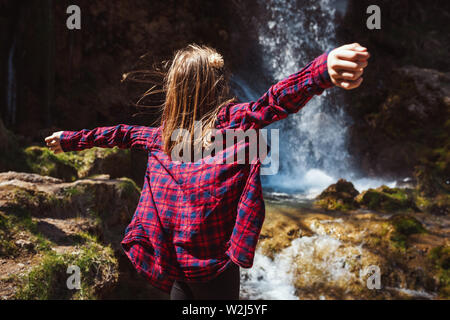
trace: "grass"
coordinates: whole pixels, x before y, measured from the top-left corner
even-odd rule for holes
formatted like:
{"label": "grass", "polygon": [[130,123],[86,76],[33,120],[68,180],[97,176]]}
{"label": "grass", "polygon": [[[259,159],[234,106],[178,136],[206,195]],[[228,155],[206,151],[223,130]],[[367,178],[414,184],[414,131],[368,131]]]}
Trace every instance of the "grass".
{"label": "grass", "polygon": [[[116,282],[118,278],[118,263],[111,248],[103,246],[96,241],[95,237],[83,233],[79,235],[87,240],[85,244],[77,246],[75,251],[71,253],[59,254],[53,251],[47,251],[42,259],[41,263],[19,280],[20,284],[15,296],[16,299],[36,300],[59,299],[97,299],[98,289],[102,289],[104,285]],[[77,266],[80,271],[81,289],[69,289],[67,285],[68,278],[72,275],[67,272],[69,266]]]}
{"label": "grass", "polygon": [[28,211],[25,210],[15,211],[15,214],[7,214],[3,212],[0,212],[0,257],[16,257],[21,253],[21,249],[15,244],[15,235],[25,232],[27,235],[28,239],[32,244],[32,251],[46,251],[50,250],[52,243],[37,231],[37,224],[32,219]]}

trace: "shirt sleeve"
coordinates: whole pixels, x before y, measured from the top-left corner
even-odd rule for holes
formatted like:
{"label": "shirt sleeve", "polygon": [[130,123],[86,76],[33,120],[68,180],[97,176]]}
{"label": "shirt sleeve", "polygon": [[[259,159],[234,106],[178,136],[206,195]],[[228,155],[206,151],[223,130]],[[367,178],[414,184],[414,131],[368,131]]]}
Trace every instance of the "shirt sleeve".
{"label": "shirt sleeve", "polygon": [[315,59],[298,72],[270,87],[268,91],[260,98],[255,102],[251,102],[236,104],[230,104],[225,106],[219,111],[216,124],[218,129],[224,128],[235,129],[239,128],[245,130],[252,128],[257,129],[261,128],[281,119],[286,118],[289,114],[298,112],[314,95],[320,95],[325,89],[333,86],[327,67],[327,59],[329,50]]}
{"label": "shirt sleeve", "polygon": [[116,146],[122,149],[135,149],[148,150],[153,147],[156,136],[157,128],[151,127],[126,125],[124,124],[120,124],[116,126],[104,127],[95,128],[91,130],[85,129],[78,131],[63,131],[60,138],[60,144],[63,151],[78,151],[94,147],[111,148]]}

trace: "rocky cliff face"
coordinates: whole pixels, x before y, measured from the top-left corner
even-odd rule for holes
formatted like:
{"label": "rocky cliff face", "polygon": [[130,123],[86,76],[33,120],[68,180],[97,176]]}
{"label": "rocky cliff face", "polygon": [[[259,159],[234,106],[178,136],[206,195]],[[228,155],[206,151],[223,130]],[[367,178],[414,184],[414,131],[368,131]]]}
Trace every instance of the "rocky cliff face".
{"label": "rocky cliff face", "polygon": [[[415,177],[419,180],[428,180],[439,185],[438,189],[443,190],[450,175],[449,166],[449,106],[449,74],[450,68],[448,57],[450,43],[446,34],[440,31],[445,24],[450,12],[450,4],[446,1],[438,1],[432,6],[420,1],[378,1],[382,14],[382,23],[381,30],[368,30],[365,25],[366,9],[372,3],[368,1],[349,1],[349,8],[338,29],[338,36],[343,42],[357,41],[368,47],[372,55],[361,87],[353,92],[346,93],[348,111],[354,120],[351,132],[350,150],[360,164],[361,171],[366,175],[391,178]],[[426,190],[429,194],[438,192],[438,190]]]}
{"label": "rocky cliff face", "polygon": [[[226,52],[228,38],[226,21],[228,5],[218,1],[146,1],[134,0],[126,2],[120,1],[80,1],[76,3],[81,9],[81,30],[69,30],[66,26],[66,8],[73,3],[69,1],[33,1],[26,3],[1,0],[0,24],[3,31],[0,38],[0,55],[2,74],[8,74],[8,62],[12,46],[16,44],[12,59],[17,81],[17,104],[14,118],[5,104],[0,109],[8,127],[32,140],[38,141],[48,132],[57,128],[76,129],[125,122],[137,122],[148,125],[158,117],[155,113],[137,118],[130,118],[136,110],[133,106],[139,95],[149,88],[140,87],[128,89],[121,81],[123,74],[136,69],[151,68],[152,64],[171,57],[173,51],[193,42],[209,44]],[[2,76],[0,86],[6,89],[8,78]],[[0,100],[7,101],[6,90],[0,90]]]}

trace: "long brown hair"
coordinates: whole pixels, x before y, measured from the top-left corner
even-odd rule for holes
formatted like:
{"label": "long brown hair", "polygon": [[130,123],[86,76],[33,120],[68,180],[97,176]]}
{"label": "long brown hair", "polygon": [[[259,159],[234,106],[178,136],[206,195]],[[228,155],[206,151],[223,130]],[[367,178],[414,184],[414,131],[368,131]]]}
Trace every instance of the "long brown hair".
{"label": "long brown hair", "polygon": [[[175,53],[165,77],[163,89],[165,93],[165,99],[161,121],[162,127],[162,140],[165,152],[170,155],[175,145],[181,142],[196,146],[204,144],[209,129],[213,128],[218,112],[223,105],[234,100],[229,98],[229,89],[225,78],[223,57],[215,50],[209,47],[191,44]],[[176,129],[185,129],[190,134],[186,135],[171,136]],[[198,141],[194,141],[194,134],[196,130],[200,132]]]}
{"label": "long brown hair", "polygon": [[[123,80],[131,80],[136,82],[153,84],[135,105],[142,108],[140,102],[147,97],[156,94],[164,93],[164,101],[161,105],[162,109],[161,118],[163,150],[170,156],[176,145],[187,143],[191,152],[207,145],[208,139],[215,122],[219,110],[226,104],[235,100],[230,95],[223,57],[215,50],[207,46],[200,46],[193,43],[180,50],[176,51],[172,59],[163,63],[163,70],[154,67],[154,71],[143,70],[131,72],[123,75]],[[151,80],[152,75],[161,80]],[[177,129],[182,129],[189,134],[181,134],[182,130]],[[173,132],[178,130],[174,137]]]}

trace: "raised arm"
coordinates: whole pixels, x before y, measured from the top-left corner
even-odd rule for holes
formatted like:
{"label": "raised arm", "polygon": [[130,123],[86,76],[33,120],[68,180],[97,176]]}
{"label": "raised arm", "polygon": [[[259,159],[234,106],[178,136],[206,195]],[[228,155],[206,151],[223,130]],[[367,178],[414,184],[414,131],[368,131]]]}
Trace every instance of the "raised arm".
{"label": "raised arm", "polygon": [[298,72],[270,87],[264,95],[256,101],[237,104],[230,104],[221,109],[217,118],[217,128],[240,129],[246,130],[251,128],[258,129],[285,118],[290,114],[298,112],[314,95],[320,95],[325,89],[335,85],[347,89],[357,88],[362,82],[361,76],[369,55],[366,48],[356,44],[346,45],[324,53],[315,59]]}
{"label": "raised arm", "polygon": [[94,147],[111,148],[116,146],[123,149],[135,149],[148,150],[153,146],[158,128],[120,124],[116,126],[104,127],[95,128],[91,130],[85,129],[78,131],[64,131],[56,132],[51,136],[47,137],[45,140],[48,146],[56,153],[70,151],[77,151]]}

